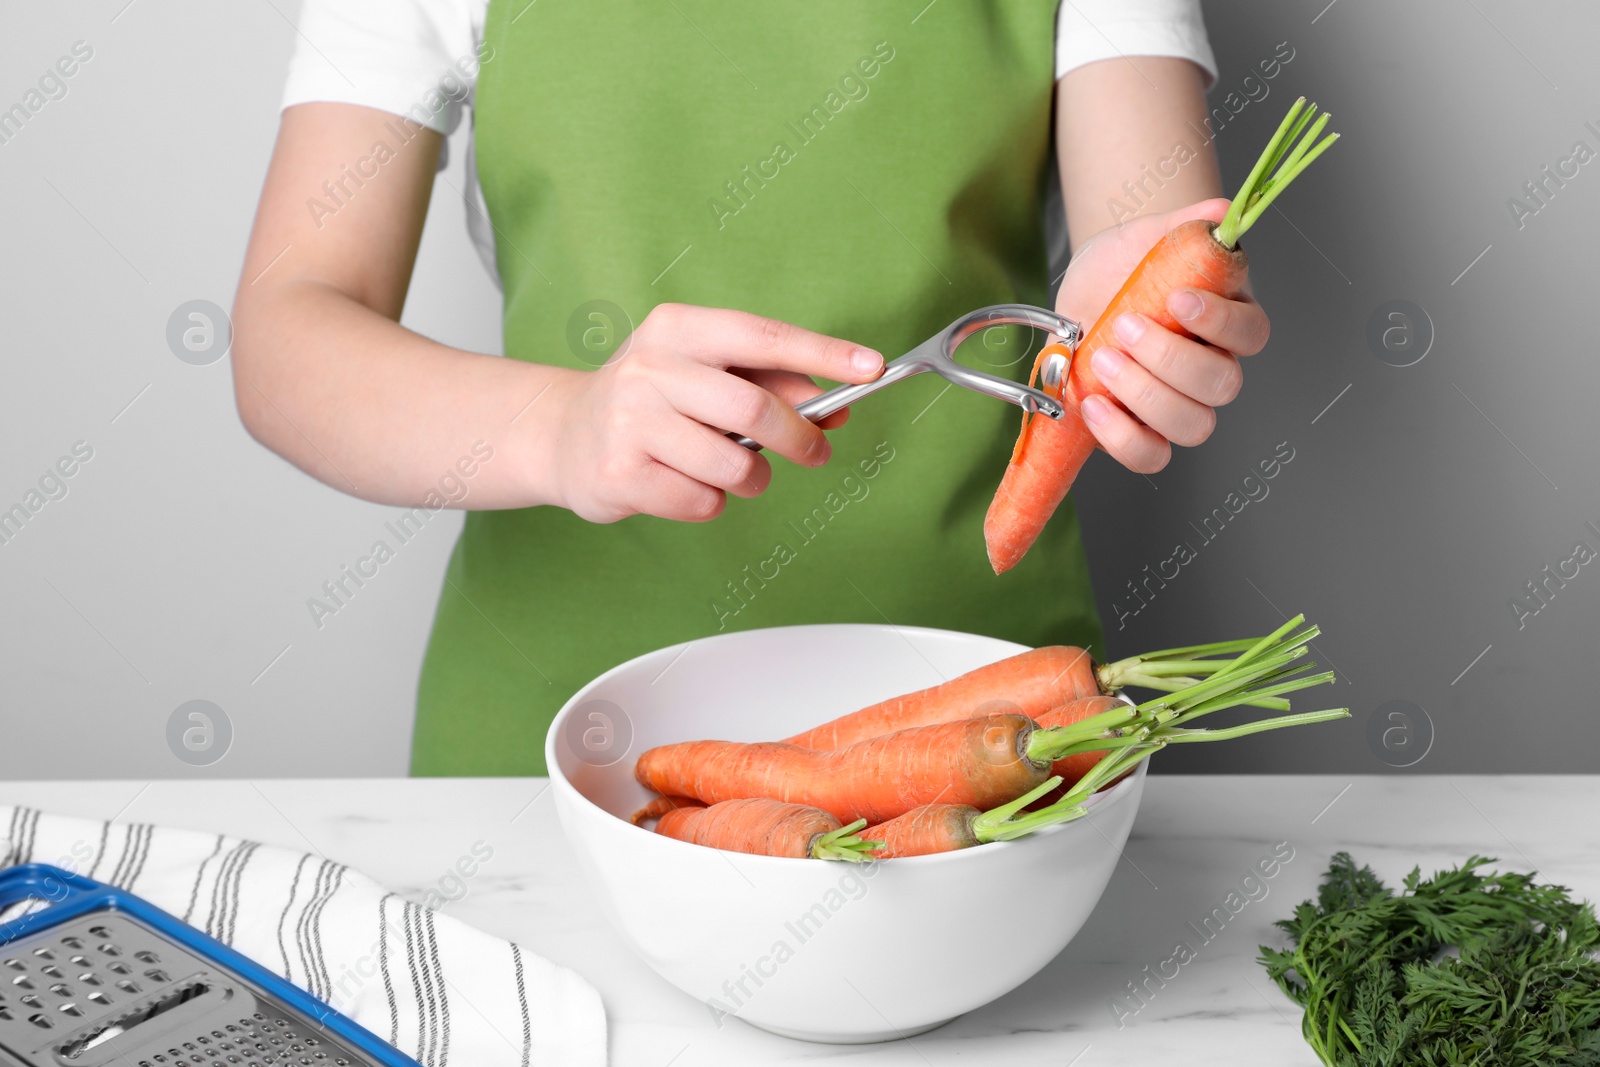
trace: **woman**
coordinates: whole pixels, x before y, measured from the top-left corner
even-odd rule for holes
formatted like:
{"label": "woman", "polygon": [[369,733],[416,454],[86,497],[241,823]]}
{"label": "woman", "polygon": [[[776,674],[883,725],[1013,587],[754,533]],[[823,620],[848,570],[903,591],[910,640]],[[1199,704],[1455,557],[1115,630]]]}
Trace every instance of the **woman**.
{"label": "woman", "polygon": [[[965,311],[992,303],[1047,301],[1044,201],[1055,147],[1073,256],[1055,308],[1088,325],[1161,232],[1188,217],[1221,218],[1217,165],[1199,138],[1213,63],[1194,0],[1067,2],[1048,2],[760,5],[612,0],[307,0],[280,128],[234,310],[236,391],[242,417],[255,437],[327,484],[380,503],[435,506],[441,477],[468,479],[467,523],[450,561],[420,682],[412,767],[415,774],[542,774],[545,728],[566,697],[604,668],[653,648],[736,629],[840,620],[945,627],[1035,644],[1096,641],[1098,628],[1075,518],[1065,506],[1023,564],[997,579],[986,563],[980,524],[1017,430],[1015,409],[927,378],[894,386],[818,428],[792,410],[825,380],[858,383]],[[1122,405],[1086,403],[1084,414],[1105,449],[1136,472],[1160,470],[1175,445],[1198,445],[1241,383],[1238,359],[1263,347],[1267,320],[1255,302],[1180,291],[1170,307],[1200,342],[1142,321],[1125,322],[1124,353],[1102,352],[1094,368]],[[474,163],[486,213],[468,212],[504,289],[504,359],[451,349],[398,326],[440,150],[473,77]],[[998,332],[965,358],[1018,367],[1023,339]],[[1190,146],[1175,174],[1149,177],[1180,143]],[[760,441],[764,456],[737,447],[725,430]],[[1123,219],[1134,186],[1141,216]]]}

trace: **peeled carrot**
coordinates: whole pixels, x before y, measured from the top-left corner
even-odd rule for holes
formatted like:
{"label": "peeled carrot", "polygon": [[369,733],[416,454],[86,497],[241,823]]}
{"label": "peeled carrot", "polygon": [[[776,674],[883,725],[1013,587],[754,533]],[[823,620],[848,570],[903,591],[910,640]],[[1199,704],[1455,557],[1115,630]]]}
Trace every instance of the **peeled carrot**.
{"label": "peeled carrot", "polygon": [[[1069,412],[1059,420],[1024,417],[1022,432],[986,518],[984,531],[989,560],[997,575],[1015,566],[1037,539],[1098,443],[1078,412],[1085,398],[1095,394],[1117,403],[1089,367],[1090,358],[1100,347],[1117,345],[1111,325],[1123,313],[1135,312],[1174,332],[1191,337],[1166,310],[1167,297],[1180,288],[1195,288],[1227,297],[1238,296],[1247,278],[1248,261],[1237,242],[1279,193],[1339,137],[1335,133],[1317,141],[1330,117],[1325,114],[1311,124],[1317,108],[1300,99],[1290,110],[1220,224],[1195,219],[1172,228],[1143,258],[1071,355],[1069,371],[1060,389]],[[1052,344],[1038,353],[1033,374],[1035,382],[1046,358],[1067,350]]]}
{"label": "peeled carrot", "polygon": [[[786,743],[814,749],[838,749],[865,739],[908,728],[1008,712],[1036,718],[1080,698],[1113,694],[1130,685],[1169,691],[1178,690],[1229,666],[1229,658],[1204,658],[1242,651],[1261,639],[1250,638],[1150,652],[1100,666],[1088,651],[1074,646],[1046,646],[1023,652],[975,669],[944,683],[877,703],[787,738]],[[1287,701],[1271,701],[1264,706],[1287,708]]]}
{"label": "peeled carrot", "polygon": [[[1068,413],[1060,419],[1028,419],[985,520],[984,534],[991,565],[998,575],[1015,566],[1037,539],[1098,443],[1078,411],[1087,395],[1111,396],[1089,368],[1089,359],[1101,346],[1121,347],[1110,326],[1120,314],[1135,312],[1172,331],[1191,337],[1166,309],[1167,296],[1180,287],[1198,288],[1229,297],[1236,296],[1247,275],[1247,261],[1242,249],[1224,249],[1212,235],[1213,224],[1206,220],[1191,220],[1172,229],[1151,249],[1079,344],[1062,390]],[[1038,356],[1042,360],[1061,348],[1049,345]]]}
{"label": "peeled carrot", "polygon": [[652,791],[670,796],[687,796],[708,804],[750,797],[763,797],[821,808],[842,818],[883,822],[925,803],[946,802],[985,808],[1002,804],[1036,787],[1048,777],[1050,762],[1025,754],[1036,727],[1023,715],[1002,714],[903,730],[824,752],[779,742],[747,744],[718,741],[698,741],[658,747],[642,753],[634,769],[637,780]]}
{"label": "peeled carrot", "polygon": [[864,826],[864,820],[846,828],[835,816],[818,808],[761,798],[727,800],[707,807],[694,802],[664,806],[654,832],[676,839],[713,848],[767,856],[796,858],[863,859],[870,850],[864,843],[841,845],[836,842]]}

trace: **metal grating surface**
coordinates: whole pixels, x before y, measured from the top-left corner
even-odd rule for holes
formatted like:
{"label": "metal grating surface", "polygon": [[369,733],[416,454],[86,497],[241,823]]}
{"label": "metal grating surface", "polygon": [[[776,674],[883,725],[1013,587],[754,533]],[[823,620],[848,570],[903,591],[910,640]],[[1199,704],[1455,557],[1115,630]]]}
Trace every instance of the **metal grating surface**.
{"label": "metal grating surface", "polygon": [[311,1020],[124,914],[102,911],[0,946],[0,1067],[109,1067],[371,1067],[373,1060],[329,1037]]}

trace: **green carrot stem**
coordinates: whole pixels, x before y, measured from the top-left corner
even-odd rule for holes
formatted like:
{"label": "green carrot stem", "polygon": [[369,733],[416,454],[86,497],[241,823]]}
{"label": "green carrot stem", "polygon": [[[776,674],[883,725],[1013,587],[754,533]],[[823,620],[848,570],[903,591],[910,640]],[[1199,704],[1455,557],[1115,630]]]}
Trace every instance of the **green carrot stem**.
{"label": "green carrot stem", "polygon": [[[1304,103],[1303,96],[1296,105],[1291,108],[1290,116],[1294,116],[1294,121],[1272,152],[1271,158],[1262,174],[1270,175],[1278,169],[1286,156],[1303,133],[1306,127],[1316,115],[1318,108],[1314,103],[1308,105],[1303,110],[1299,110],[1299,104]],[[1298,109],[1300,114],[1294,115]]]}
{"label": "green carrot stem", "polygon": [[1088,813],[1083,802],[1108,782],[1123,775],[1160,748],[1161,744],[1147,744],[1131,752],[1114,752],[1103,758],[1061,798],[1052,804],[1014,820],[1002,833],[1001,840],[1011,840],[1048,825],[1075,819]]}
{"label": "green carrot stem", "polygon": [[1336,133],[1321,137],[1330,117],[1325,113],[1313,120],[1318,108],[1301,97],[1290,108],[1214,232],[1216,240],[1226,248],[1233,248],[1244,233],[1250,229],[1276,197],[1340,136]]}
{"label": "green carrot stem", "polygon": [[1107,784],[1123,775],[1163,746],[1161,742],[1153,742],[1119,753],[1112,753],[1098,762],[1087,774],[1070,788],[1063,800],[1085,800]]}
{"label": "green carrot stem", "polygon": [[1089,813],[1084,801],[1108,783],[1117,779],[1169,743],[1226,740],[1266,731],[1350,717],[1348,709],[1330,709],[1272,718],[1216,730],[1158,727],[1083,745],[1096,744],[1107,751],[1092,768],[1057,801],[1035,812],[1025,813],[1021,810],[1058,786],[1062,780],[1057,775],[1016,800],[978,816],[973,823],[975,836],[982,842],[1013,840],[1048,826],[1078,819]]}
{"label": "green carrot stem", "polygon": [[[1313,675],[1298,677],[1277,684],[1250,690],[1246,693],[1253,699],[1246,700],[1239,697],[1223,697],[1191,708],[1177,715],[1170,721],[1172,725],[1178,725],[1204,715],[1242,705],[1262,706],[1264,702],[1257,698],[1273,696],[1331,682],[1336,678],[1334,672],[1329,671]],[[1286,710],[1289,701],[1281,701]]]}
{"label": "green carrot stem", "polygon": [[[1303,671],[1316,666],[1313,661],[1296,662],[1292,661],[1251,672],[1239,686],[1216,693],[1203,694],[1203,699],[1186,699],[1170,706],[1153,709],[1156,721],[1168,722],[1179,716],[1186,715],[1198,708],[1221,708],[1247,703],[1256,707],[1255,698],[1261,696],[1264,704],[1270,704],[1278,695],[1274,687],[1287,679],[1292,679]],[[1288,701],[1277,701],[1286,705]]]}
{"label": "green carrot stem", "polygon": [[1130,670],[1119,675],[1118,684],[1112,688],[1119,689],[1130,687],[1148,688],[1166,692],[1175,692],[1199,683],[1200,678],[1185,675],[1167,676],[1146,675],[1136,670]]}
{"label": "green carrot stem", "polygon": [[986,843],[1001,839],[1001,835],[1023,809],[1060,786],[1063,780],[1060,776],[1052,776],[1036,788],[1010,802],[980,814],[972,820],[972,831],[978,841]]}
{"label": "green carrot stem", "polygon": [[1305,647],[1295,647],[1257,660],[1239,670],[1221,672],[1202,682],[1170,696],[1146,702],[1141,708],[1153,710],[1174,708],[1181,709],[1196,705],[1212,698],[1241,691],[1279,671],[1294,660],[1307,654]]}
{"label": "green carrot stem", "polygon": [[1106,665],[1112,667],[1127,664],[1174,658],[1195,658],[1200,656],[1219,655],[1243,650],[1255,644],[1259,639],[1255,638],[1244,638],[1232,640],[1172,648],[1145,653]]}
{"label": "green carrot stem", "polygon": [[1233,661],[1224,657],[1259,646],[1264,641],[1271,643],[1273,634],[1265,638],[1245,638],[1164,649],[1140,654],[1102,665],[1097,668],[1097,677],[1103,687],[1109,690],[1119,689],[1129,684],[1143,684],[1129,680],[1129,675],[1157,676],[1146,669],[1146,665],[1182,660],[1196,663],[1195,673],[1211,674],[1227,668]]}
{"label": "green carrot stem", "polygon": [[[1302,636],[1285,640],[1283,636],[1304,618],[1298,617],[1267,636],[1259,639],[1244,639],[1165,650],[1119,661],[1099,669],[1099,679],[1104,688],[1115,689],[1133,685],[1169,692],[1187,690],[1200,683],[1195,675],[1207,676],[1214,681],[1241,668],[1257,658],[1277,654],[1320,632],[1316,627],[1309,627]],[[1226,652],[1242,653],[1233,659],[1202,659],[1200,654]],[[1269,698],[1261,706],[1283,710],[1287,705]],[[1180,672],[1168,678],[1167,672]]]}
{"label": "green carrot stem", "polygon": [[1151,731],[1146,728],[1123,735],[1108,737],[1086,739],[1064,747],[1053,755],[1056,760],[1087,753],[1104,751],[1108,752],[1141,746],[1149,743]]}
{"label": "green carrot stem", "polygon": [[1054,805],[1023,817],[995,834],[992,840],[999,841],[1008,841],[1030,834],[1047,826],[1077,820],[1088,813],[1088,809],[1079,804],[1059,807]]}
{"label": "green carrot stem", "polygon": [[1116,690],[1128,684],[1124,679],[1131,674],[1141,674],[1145,665],[1181,659],[1201,662],[1208,673],[1224,668],[1229,661],[1225,658],[1205,659],[1201,657],[1220,657],[1246,649],[1256,643],[1257,639],[1247,638],[1228,641],[1180,647],[1149,652],[1105,664],[1097,668],[1097,679],[1105,690]]}
{"label": "green carrot stem", "polygon": [[1231,662],[1234,667],[1243,666],[1282,640],[1286,634],[1293,630],[1304,621],[1304,614],[1297,614],[1277,629],[1243,651]]}
{"label": "green carrot stem", "polygon": [[1296,128],[1296,119],[1306,104],[1305,97],[1300,97],[1293,104],[1249,174],[1239,193],[1232,202],[1216,232],[1217,239],[1224,247],[1232,248],[1243,231],[1240,225],[1245,210],[1250,206],[1249,199],[1263,179],[1269,175],[1270,170],[1281,158],[1282,149],[1292,129]]}
{"label": "green carrot stem", "polygon": [[[1049,763],[1062,757],[1056,753],[1064,751],[1094,751],[1099,741],[1120,736],[1129,725],[1137,722],[1141,716],[1137,708],[1124,706],[1095,715],[1066,726],[1035,729],[1029,734],[1025,748],[1025,756],[1037,763]],[[1088,744],[1089,748],[1077,748],[1083,744]]]}
{"label": "green carrot stem", "polygon": [[[1318,117],[1302,137],[1298,130],[1314,113],[1316,105],[1311,105],[1298,123],[1295,137],[1299,138],[1293,149],[1281,159],[1274,171],[1274,177],[1268,179],[1258,187],[1258,196],[1264,194],[1279,184],[1278,175],[1290,173],[1321,135],[1331,117],[1325,113]],[[1285,140],[1286,145],[1295,138],[1289,138]]]}
{"label": "green carrot stem", "polygon": [[1341,708],[1295,714],[1251,722],[1232,727],[1209,729],[1190,729],[1163,727],[1153,732],[1152,737],[1168,743],[1206,742],[1228,740],[1260,732],[1350,717],[1349,709]]}
{"label": "green carrot stem", "polygon": [[867,819],[859,819],[852,823],[830,832],[819,835],[813,842],[810,850],[812,858],[850,862],[860,862],[870,858],[870,852],[882,846],[880,842],[863,840],[858,835],[867,825]]}
{"label": "green carrot stem", "polygon": [[1105,751],[1112,753],[1126,749],[1135,749],[1149,744],[1190,743],[1229,740],[1261,732],[1349,717],[1348,709],[1330,709],[1258,720],[1230,727],[1210,729],[1157,726],[1110,738],[1081,740],[1063,747],[1051,755],[1056,760],[1092,752]]}
{"label": "green carrot stem", "polygon": [[1213,674],[1230,666],[1232,661],[1221,659],[1175,659],[1149,662],[1140,665],[1137,669],[1137,673],[1151,677],[1202,673]]}
{"label": "green carrot stem", "polygon": [[1240,703],[1279,708],[1286,703],[1276,699],[1280,694],[1274,687],[1313,664],[1302,660],[1307,650],[1303,647],[1294,647],[1257,660],[1236,672],[1220,673],[1212,678],[1164,698],[1157,698],[1139,705],[1141,712],[1154,721],[1165,721],[1198,707],[1216,705],[1220,701],[1231,701],[1233,707]]}
{"label": "green carrot stem", "polygon": [[1242,221],[1241,234],[1255,224],[1266,209],[1289,184],[1327,149],[1341,137],[1338,133],[1329,135],[1301,158],[1274,183],[1245,215]]}
{"label": "green carrot stem", "polygon": [[[1151,689],[1169,693],[1175,693],[1199,684],[1201,679],[1180,676],[1176,677],[1145,678],[1135,673],[1125,677],[1125,685]],[[1259,700],[1251,700],[1246,702],[1252,706],[1276,710],[1288,710],[1289,706],[1287,701],[1270,697],[1264,697]]]}
{"label": "green carrot stem", "polygon": [[[1135,747],[1148,743],[1174,741],[1224,740],[1260,731],[1347,717],[1347,711],[1316,712],[1260,720],[1236,726],[1211,730],[1181,728],[1180,724],[1204,714],[1245,703],[1244,694],[1237,694],[1230,703],[1219,700],[1199,711],[1151,718],[1143,717],[1138,722],[1091,737],[1069,736],[1064,732],[1033,745],[1030,738],[1029,755],[1037,759],[1056,761],[1075,755]],[[1283,683],[1273,689],[1304,688],[1333,680],[1332,672]]]}
{"label": "green carrot stem", "polygon": [[[1286,665],[1305,654],[1306,649],[1297,647],[1272,654],[1232,673],[1220,672],[1211,678],[1171,695],[1147,701],[1134,708],[1115,708],[1070,725],[1036,730],[1028,737],[1025,752],[1029,758],[1042,763],[1061,759],[1068,755],[1099,750],[1104,742],[1134,733],[1132,728],[1171,721],[1208,702],[1217,710],[1224,706],[1258,703],[1276,710],[1287,710],[1287,703],[1275,700],[1276,694],[1270,687],[1257,691],[1251,686],[1258,681],[1281,684],[1278,679],[1294,671]],[[1218,701],[1233,701],[1225,705]]]}

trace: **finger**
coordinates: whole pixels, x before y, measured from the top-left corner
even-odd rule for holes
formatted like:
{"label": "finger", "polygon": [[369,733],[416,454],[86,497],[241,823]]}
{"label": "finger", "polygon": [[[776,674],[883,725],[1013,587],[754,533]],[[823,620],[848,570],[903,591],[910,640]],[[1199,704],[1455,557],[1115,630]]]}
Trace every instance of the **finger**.
{"label": "finger", "polygon": [[697,482],[747,498],[756,497],[769,486],[772,475],[771,465],[765,457],[739,445],[719,431],[688,418],[679,417],[671,420],[649,447],[649,453],[653,459],[684,474]]}
{"label": "finger", "polygon": [[638,512],[678,521],[707,522],[719,516],[726,507],[726,494],[657,461],[652,461],[641,474],[637,500],[633,505]]}
{"label": "finger", "polygon": [[1263,308],[1252,299],[1230,299],[1202,290],[1182,287],[1168,296],[1167,309],[1188,332],[1228,352],[1242,356],[1255,355],[1265,348],[1270,333],[1270,322]]}
{"label": "finger", "polygon": [[826,391],[809,376],[788,371],[774,370],[741,370],[732,373],[772,393],[790,406],[796,406]]}
{"label": "finger", "polygon": [[[740,376],[767,390],[793,407],[822,393],[824,389],[808,376],[786,371],[762,370],[739,371]],[[845,424],[849,416],[848,406],[816,422],[819,427],[825,430],[836,429]]]}
{"label": "finger", "polygon": [[743,378],[706,367],[687,364],[677,375],[661,380],[660,387],[668,402],[678,411],[703,424],[743,435],[793,462],[806,466],[820,466],[831,456],[831,448],[823,431],[770,392]]}
{"label": "finger", "polygon": [[878,352],[852,342],[827,336],[778,320],[729,309],[702,308],[683,305],[661,305],[650,314],[662,317],[662,327],[671,332],[690,355],[712,366],[787,370],[849,383],[866,383],[882,374],[883,358]]}
{"label": "finger", "polygon": [[1230,353],[1181,336],[1138,314],[1128,313],[1118,317],[1112,325],[1123,351],[1165,383],[1202,404],[1213,407],[1229,403],[1237,396],[1242,386],[1243,372],[1237,359]]}
{"label": "finger", "polygon": [[1148,427],[1142,425],[1113,403],[1097,395],[1090,395],[1080,405],[1080,412],[1089,428],[1106,451],[1126,467],[1138,473],[1153,474],[1164,468],[1170,459],[1171,449],[1168,440]]}
{"label": "finger", "polygon": [[1095,351],[1091,365],[1097,377],[1134,417],[1172,443],[1192,447],[1203,442],[1215,427],[1216,416],[1212,408],[1194,400],[1162,381],[1136,361],[1115,349],[1107,347]]}

